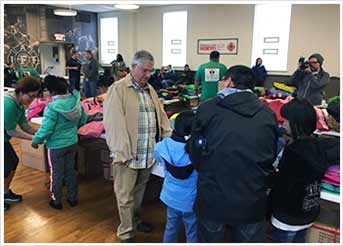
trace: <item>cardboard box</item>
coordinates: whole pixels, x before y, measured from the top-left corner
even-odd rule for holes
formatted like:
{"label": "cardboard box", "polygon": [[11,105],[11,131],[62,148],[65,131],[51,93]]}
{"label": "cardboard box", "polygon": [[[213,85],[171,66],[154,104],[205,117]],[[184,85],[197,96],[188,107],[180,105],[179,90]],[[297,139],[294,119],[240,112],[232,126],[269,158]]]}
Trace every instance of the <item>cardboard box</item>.
{"label": "cardboard box", "polygon": [[308,232],[306,238],[306,242],[309,243],[339,243],[340,241],[340,232],[339,228],[335,228],[326,226],[318,223],[314,223],[311,228],[308,229]]}
{"label": "cardboard box", "polygon": [[45,145],[39,145],[39,149],[35,149],[31,147],[31,141],[27,140],[21,139],[22,160],[23,165],[34,169],[42,171],[47,172],[49,171],[49,167],[47,157],[47,151]]}

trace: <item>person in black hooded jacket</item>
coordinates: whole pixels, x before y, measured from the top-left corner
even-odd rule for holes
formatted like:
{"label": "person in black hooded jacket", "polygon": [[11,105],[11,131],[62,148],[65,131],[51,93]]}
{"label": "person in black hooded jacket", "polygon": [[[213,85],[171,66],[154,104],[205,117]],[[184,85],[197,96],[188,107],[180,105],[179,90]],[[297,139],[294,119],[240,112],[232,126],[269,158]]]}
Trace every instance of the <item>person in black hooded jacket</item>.
{"label": "person in black hooded jacket", "polygon": [[295,99],[282,107],[281,114],[286,120],[283,126],[286,130],[286,135],[291,137],[284,150],[279,166],[279,172],[275,178],[275,183],[271,193],[272,203],[272,217],[271,221],[273,226],[272,238],[274,243],[304,243],[307,230],[312,224],[318,216],[320,211],[320,193],[321,181],[330,164],[332,165],[339,163],[339,139],[318,138],[312,135],[316,128],[316,122],[317,122],[315,110],[309,101],[305,99]]}
{"label": "person in black hooded jacket", "polygon": [[230,68],[224,76],[224,80],[219,82],[219,91],[216,97],[201,104],[195,117],[188,148],[192,162],[199,174],[197,196],[195,204],[195,210],[198,221],[198,229],[199,243],[223,243],[224,237],[225,225],[229,225],[232,233],[232,240],[237,243],[242,242],[264,243],[266,234],[265,225],[268,174],[273,170],[272,165],[276,157],[278,134],[278,125],[275,114],[253,94],[254,82],[254,75],[251,69],[245,66],[238,65]]}

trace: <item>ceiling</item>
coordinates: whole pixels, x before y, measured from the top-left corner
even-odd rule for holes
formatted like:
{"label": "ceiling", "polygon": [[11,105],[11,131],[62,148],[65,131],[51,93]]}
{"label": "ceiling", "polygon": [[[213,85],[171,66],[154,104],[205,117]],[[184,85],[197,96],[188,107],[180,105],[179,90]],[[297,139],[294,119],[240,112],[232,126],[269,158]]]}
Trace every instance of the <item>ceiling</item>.
{"label": "ceiling", "polygon": [[[62,8],[71,8],[76,10],[85,11],[96,13],[100,13],[114,11],[124,11],[122,10],[116,9],[114,6],[114,4],[76,4],[66,5],[60,4],[62,5],[53,4],[55,5],[49,4],[49,6],[52,6]],[[140,4],[140,7],[145,8],[150,7],[165,6],[168,4]]]}

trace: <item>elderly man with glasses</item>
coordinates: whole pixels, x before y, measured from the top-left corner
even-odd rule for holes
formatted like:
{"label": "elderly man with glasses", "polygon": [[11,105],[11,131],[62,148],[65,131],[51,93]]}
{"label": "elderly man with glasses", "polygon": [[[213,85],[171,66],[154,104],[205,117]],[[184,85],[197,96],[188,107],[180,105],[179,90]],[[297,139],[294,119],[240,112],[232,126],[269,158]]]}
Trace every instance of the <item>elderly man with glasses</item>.
{"label": "elderly man with glasses", "polygon": [[308,60],[309,66],[299,66],[297,70],[293,74],[290,79],[290,85],[294,85],[297,89],[297,98],[302,99],[308,99],[312,105],[320,105],[322,102],[325,87],[329,84],[330,76],[322,67],[324,59],[320,54],[317,53],[310,56]]}
{"label": "elderly man with glasses", "polygon": [[140,220],[140,210],[146,185],[149,179],[152,166],[154,162],[153,156],[155,144],[163,138],[171,135],[171,128],[167,117],[156,92],[148,82],[153,71],[154,61],[153,56],[148,52],[143,50],[136,52],[133,58],[131,69],[131,73],[124,78],[115,83],[109,88],[104,105],[104,124],[106,132],[106,140],[113,157],[113,165],[114,189],[116,197],[120,220],[120,224],[117,230],[117,235],[120,239],[122,243],[133,243],[136,231],[141,232],[151,232],[152,227]]}

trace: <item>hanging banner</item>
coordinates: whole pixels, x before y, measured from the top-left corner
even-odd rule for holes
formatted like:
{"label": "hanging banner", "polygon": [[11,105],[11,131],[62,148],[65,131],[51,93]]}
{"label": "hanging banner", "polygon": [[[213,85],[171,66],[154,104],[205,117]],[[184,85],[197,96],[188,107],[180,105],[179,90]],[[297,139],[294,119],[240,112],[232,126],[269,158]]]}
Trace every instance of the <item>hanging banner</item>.
{"label": "hanging banner", "polygon": [[222,55],[237,55],[238,53],[238,38],[226,38],[222,39],[198,39],[198,54],[209,54],[213,51],[218,51]]}

